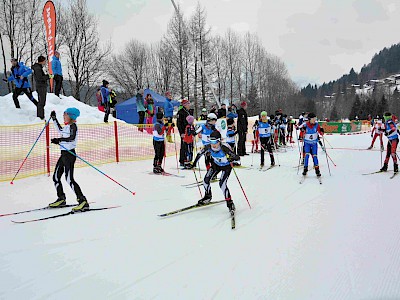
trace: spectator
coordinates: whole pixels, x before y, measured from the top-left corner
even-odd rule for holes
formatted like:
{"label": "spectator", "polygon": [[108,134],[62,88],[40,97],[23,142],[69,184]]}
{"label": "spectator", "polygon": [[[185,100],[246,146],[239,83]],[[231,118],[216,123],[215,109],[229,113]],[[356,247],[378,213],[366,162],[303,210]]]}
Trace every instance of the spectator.
{"label": "spectator", "polygon": [[101,87],[100,86],[101,91],[102,101],[104,108],[105,112],[104,121],[106,123],[108,123],[108,119],[110,112],[110,100],[111,102],[110,95],[109,83],[107,80],[103,80],[103,83]]}
{"label": "spectator", "polygon": [[36,89],[38,94],[37,115],[40,119],[44,120],[44,108],[46,103],[47,89],[47,82],[49,79],[54,77],[53,75],[45,74],[43,70],[43,67],[46,63],[46,59],[43,55],[38,57],[38,62],[33,65],[32,68],[34,72],[34,76],[36,84]]}
{"label": "spectator", "polygon": [[232,106],[228,108],[228,112],[227,117],[229,119],[234,119],[238,117],[238,115],[236,113],[236,109],[233,109]]}
{"label": "spectator", "polygon": [[224,102],[223,104],[222,102],[221,107],[218,111],[218,118],[226,118],[227,114],[226,108],[226,104]]}
{"label": "spectator", "polygon": [[166,100],[164,103],[164,117],[167,118],[168,122],[168,129],[166,137],[167,141],[171,143],[173,142],[172,139],[171,135],[172,127],[172,121],[174,109],[172,102],[172,97],[170,92],[166,92],[165,97],[166,95]]}
{"label": "spectator", "polygon": [[96,93],[96,97],[98,104],[98,110],[102,112],[104,112],[104,105],[102,101],[102,99],[101,88],[98,88]]}
{"label": "spectator", "polygon": [[146,122],[147,126],[146,127],[146,131],[150,134],[151,134],[153,130],[151,125],[149,124],[153,124],[154,110],[154,101],[151,95],[152,94],[147,94],[145,99],[146,115]]}
{"label": "spectator", "polygon": [[142,88],[138,90],[136,97],[137,112],[139,116],[139,131],[143,132],[144,121],[146,109],[144,103],[143,94],[144,96],[144,91]]}
{"label": "spectator", "polygon": [[186,150],[184,144],[184,139],[186,128],[189,123],[188,124],[187,118],[189,115],[193,116],[193,109],[190,108],[190,104],[189,100],[185,99],[183,99],[181,103],[182,104],[182,108],[178,111],[177,121],[177,125],[179,133],[181,138],[181,142],[180,153],[179,158],[180,166],[184,166],[186,154]]}
{"label": "spectator", "polygon": [[59,59],[60,57],[60,53],[57,51],[55,51],[55,55],[53,56],[52,63],[52,70],[54,77],[55,84],[54,91],[55,95],[58,97],[59,97],[62,86],[63,79],[62,68],[61,63]]}
{"label": "spectator", "polygon": [[247,108],[247,104],[244,100],[241,104],[241,108],[237,110],[238,117],[237,124],[237,129],[239,138],[238,143],[238,155],[241,156],[248,155],[246,152],[246,144],[245,146],[246,140],[246,136],[248,129],[248,119],[246,110]]}
{"label": "spectator", "polygon": [[38,104],[37,100],[33,97],[29,81],[28,82],[28,77],[31,73],[32,75],[32,71],[29,67],[25,66],[23,62],[19,62],[14,58],[10,60],[12,65],[11,70],[11,75],[7,79],[2,79],[9,82],[13,80],[15,87],[13,93],[13,100],[16,108],[20,109],[20,105],[18,100],[18,96],[22,93],[26,94],[29,99],[37,106]]}
{"label": "spectator", "polygon": [[209,113],[213,113],[218,116],[218,112],[216,107],[217,106],[213,105],[212,106]]}
{"label": "spectator", "polygon": [[201,120],[207,120],[207,109],[205,108],[203,108],[199,117],[198,118],[199,122]]}

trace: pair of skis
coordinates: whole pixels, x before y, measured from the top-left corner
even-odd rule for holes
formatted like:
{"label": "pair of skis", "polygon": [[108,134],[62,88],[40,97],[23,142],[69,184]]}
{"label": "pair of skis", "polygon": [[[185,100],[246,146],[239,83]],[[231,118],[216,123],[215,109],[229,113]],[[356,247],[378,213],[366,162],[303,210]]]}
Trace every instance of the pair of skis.
{"label": "pair of skis", "polygon": [[[179,209],[169,212],[158,215],[160,217],[169,217],[177,214],[195,209],[202,208],[219,204],[226,202],[226,200],[221,200],[217,201],[212,201],[206,204],[196,204],[192,205]],[[236,224],[235,219],[235,211],[230,211],[231,223],[231,229],[235,229]]]}
{"label": "pair of skis", "polygon": [[[371,175],[376,174],[389,172],[387,171],[382,171],[381,170],[373,172],[369,173],[365,173],[361,175]],[[391,175],[390,179],[393,179],[398,173],[399,172],[394,172],[392,176]],[[389,171],[393,171],[394,170],[389,170]]]}
{"label": "pair of skis", "polygon": [[[12,220],[13,223],[20,224],[33,222],[42,221],[50,219],[58,218],[70,215],[77,213],[81,213],[79,212],[70,211],[68,212],[51,216],[42,218],[30,219],[22,221],[16,221]],[[54,208],[48,207],[50,206],[40,208],[22,211],[3,214],[0,214],[0,218],[1,217],[16,215],[27,213],[44,210],[56,210],[56,209],[72,207],[76,206],[78,204],[75,204],[71,205],[66,205],[58,208]],[[82,212],[85,212],[98,211],[111,209],[121,207],[119,206],[107,206],[109,207],[91,208]]]}
{"label": "pair of skis", "polygon": [[[306,175],[302,175],[301,180],[300,178],[299,184],[303,184],[307,176]],[[316,176],[316,177],[318,180],[319,184],[322,184],[322,181],[321,176]]]}

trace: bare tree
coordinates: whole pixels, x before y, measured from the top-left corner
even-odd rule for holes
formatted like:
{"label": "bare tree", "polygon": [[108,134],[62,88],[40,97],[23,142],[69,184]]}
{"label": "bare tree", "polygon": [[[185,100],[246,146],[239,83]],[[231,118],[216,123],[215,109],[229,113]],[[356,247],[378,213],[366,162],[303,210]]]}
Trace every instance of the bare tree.
{"label": "bare tree", "polygon": [[71,0],[68,6],[60,17],[59,34],[65,42],[68,54],[68,72],[71,82],[72,94],[76,99],[81,100],[81,91],[85,85],[87,88],[83,96],[83,102],[87,103],[93,95],[95,91],[93,88],[103,74],[105,70],[103,65],[111,52],[111,44],[109,43],[102,47],[100,43],[99,36],[97,29],[97,21],[93,15],[89,13],[86,0]]}

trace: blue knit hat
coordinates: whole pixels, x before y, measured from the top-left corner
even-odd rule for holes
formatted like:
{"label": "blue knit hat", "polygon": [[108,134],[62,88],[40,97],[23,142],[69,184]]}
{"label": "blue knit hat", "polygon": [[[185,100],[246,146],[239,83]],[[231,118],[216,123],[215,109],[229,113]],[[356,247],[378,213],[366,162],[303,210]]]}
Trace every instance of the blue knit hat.
{"label": "blue knit hat", "polygon": [[68,115],[72,120],[76,120],[80,115],[80,111],[76,108],[72,107],[73,108],[67,108],[65,111],[66,115],[67,113]]}

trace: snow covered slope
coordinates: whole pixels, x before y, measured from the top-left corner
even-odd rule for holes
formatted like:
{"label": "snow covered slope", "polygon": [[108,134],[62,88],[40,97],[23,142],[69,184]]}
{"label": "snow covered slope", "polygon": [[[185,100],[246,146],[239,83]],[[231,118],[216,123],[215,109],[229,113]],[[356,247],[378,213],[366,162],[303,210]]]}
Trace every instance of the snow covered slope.
{"label": "snow covered slope", "polygon": [[[224,204],[193,211],[162,220],[156,215],[192,204],[199,198],[198,188],[188,188],[181,186],[195,181],[192,171],[179,171],[185,178],[150,175],[152,161],[104,165],[100,169],[137,193],[133,196],[91,168],[76,169],[76,177],[93,208],[116,204],[122,207],[113,210],[80,214],[42,222],[17,225],[10,221],[54,215],[69,210],[45,211],[0,218],[1,245],[0,250],[0,299],[273,299],[400,299],[400,233],[398,188],[400,177],[389,180],[390,174],[360,175],[380,168],[380,151],[328,150],[337,167],[330,165],[333,176],[329,176],[326,159],[321,150],[320,157],[323,184],[319,185],[313,171],[301,186],[297,175],[298,151],[295,143],[286,153],[279,153],[277,161],[282,165],[266,172],[238,169],[237,173],[246,191],[253,208],[249,209],[233,173],[228,184],[237,208],[236,230],[231,231],[228,211]],[[14,185],[0,183],[0,214],[45,206],[56,198],[51,178],[41,176],[15,181]],[[349,136],[327,136],[333,148],[364,149],[370,144],[369,134]],[[244,157],[243,165],[259,165],[259,154]],[[214,200],[223,199],[217,183],[212,183]],[[167,159],[166,170],[176,173],[174,157]],[[68,203],[73,204],[76,198],[65,183]]]}
{"label": "snow covered slope", "polygon": [[[2,114],[0,118],[0,125],[32,124],[43,122],[38,118],[36,116],[36,107],[28,98],[25,94],[19,96],[19,100],[21,109],[16,109],[12,98],[12,94],[11,93],[0,98],[0,110]],[[47,96],[45,110],[45,118],[48,119],[52,110],[55,110],[60,121],[62,121],[62,115],[66,108],[71,107],[75,107],[79,109],[82,115],[78,118],[80,124],[99,123],[103,122],[104,117],[104,113],[100,112],[97,108],[85,104],[77,100],[71,96],[67,97],[61,95],[61,99],[52,93],[48,93]],[[34,98],[38,99],[36,92],[33,92]],[[114,120],[110,115],[109,122]]]}

